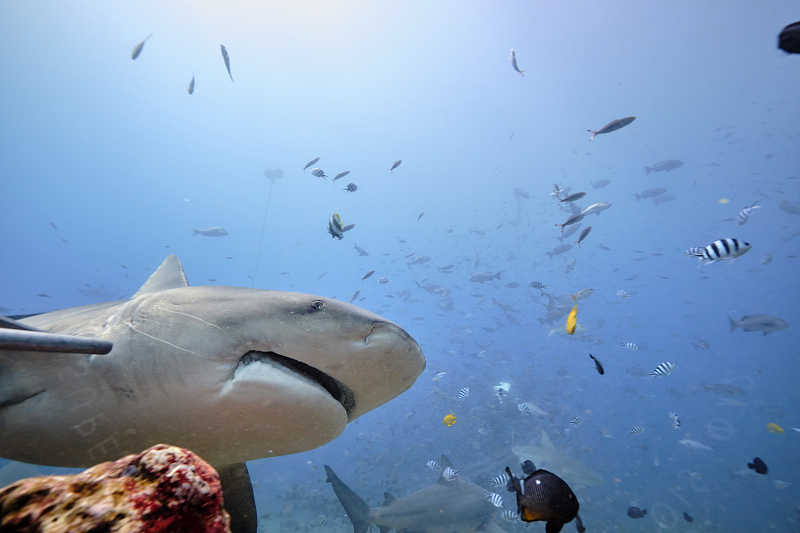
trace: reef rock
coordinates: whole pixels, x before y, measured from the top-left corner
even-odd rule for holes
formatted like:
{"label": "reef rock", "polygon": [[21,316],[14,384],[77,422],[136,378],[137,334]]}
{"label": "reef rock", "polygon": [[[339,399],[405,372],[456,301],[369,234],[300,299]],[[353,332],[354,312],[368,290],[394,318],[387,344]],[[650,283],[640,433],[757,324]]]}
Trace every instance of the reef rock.
{"label": "reef rock", "polygon": [[222,490],[217,472],[197,455],[185,449],[161,444],[136,455],[130,455],[113,462],[102,463],[75,475],[37,477],[20,480],[0,490],[0,531],[12,531],[22,533],[104,533],[230,533],[229,517],[223,506]]}

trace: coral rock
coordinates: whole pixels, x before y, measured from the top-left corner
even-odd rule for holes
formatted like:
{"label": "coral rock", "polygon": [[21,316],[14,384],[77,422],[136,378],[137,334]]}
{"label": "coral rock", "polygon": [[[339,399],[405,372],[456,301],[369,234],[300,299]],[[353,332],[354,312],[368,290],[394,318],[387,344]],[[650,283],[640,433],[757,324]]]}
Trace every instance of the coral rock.
{"label": "coral rock", "polygon": [[230,533],[229,517],[223,506],[221,485],[217,472],[195,454],[185,449],[161,444],[136,455],[130,455],[113,462],[102,463],[73,476],[51,476],[23,479],[0,490],[0,532],[34,533]]}

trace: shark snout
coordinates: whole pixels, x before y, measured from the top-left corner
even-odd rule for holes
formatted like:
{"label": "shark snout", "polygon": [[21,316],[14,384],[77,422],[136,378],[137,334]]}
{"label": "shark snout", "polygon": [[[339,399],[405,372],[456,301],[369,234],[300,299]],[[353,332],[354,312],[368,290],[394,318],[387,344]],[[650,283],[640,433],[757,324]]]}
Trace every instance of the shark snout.
{"label": "shark snout", "polygon": [[399,395],[410,387],[425,368],[426,361],[420,346],[408,332],[390,321],[376,321],[372,322],[359,347],[337,373],[339,378],[350,386],[354,393],[356,407],[350,414],[351,420]]}

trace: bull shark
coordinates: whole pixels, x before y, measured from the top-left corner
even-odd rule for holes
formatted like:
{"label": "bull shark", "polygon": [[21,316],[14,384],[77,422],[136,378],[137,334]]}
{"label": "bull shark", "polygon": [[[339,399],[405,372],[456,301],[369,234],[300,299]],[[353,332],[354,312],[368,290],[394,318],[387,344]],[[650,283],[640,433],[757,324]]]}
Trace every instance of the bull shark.
{"label": "bull shark", "polygon": [[0,322],[0,457],[42,465],[85,467],[140,451],[160,442],[190,448],[218,469],[234,533],[254,533],[257,527],[254,500],[245,461],[311,450],[336,438],[350,422],[408,389],[425,368],[425,359],[417,342],[401,327],[367,310],[342,302],[306,294],[217,286],[190,287],[178,257],[170,254],[131,299],[72,308]]}
{"label": "bull shark", "polygon": [[[462,532],[505,533],[494,521],[495,508],[489,501],[486,490],[471,482],[460,477],[448,479],[441,474],[437,483],[419,490],[405,497],[397,498],[388,493],[384,493],[384,503],[381,507],[372,508],[341,480],[329,465],[325,465],[326,481],[332,484],[332,488],[353,524],[354,533],[366,533],[372,523],[377,525],[382,533],[392,530],[419,533],[450,533],[455,531]],[[439,463],[443,471],[452,465],[447,457],[442,455]]]}
{"label": "bull shark", "polygon": [[566,454],[561,448],[554,445],[546,431],[542,430],[539,443],[512,444],[512,451],[521,462],[534,457],[537,466],[555,472],[569,484],[573,489],[577,490],[598,485],[603,481],[601,476],[578,460]]}

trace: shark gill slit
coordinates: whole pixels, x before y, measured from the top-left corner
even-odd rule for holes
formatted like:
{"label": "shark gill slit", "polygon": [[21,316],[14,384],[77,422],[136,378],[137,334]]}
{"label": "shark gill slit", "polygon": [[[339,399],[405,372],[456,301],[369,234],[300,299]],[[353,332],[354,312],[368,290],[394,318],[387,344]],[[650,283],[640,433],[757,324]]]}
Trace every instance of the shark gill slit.
{"label": "shark gill slit", "polygon": [[293,372],[301,375],[323,387],[333,398],[343,406],[349,418],[351,413],[355,406],[355,399],[353,391],[343,383],[322,371],[303,362],[274,352],[250,351],[241,356],[236,368],[259,362],[263,360],[270,361],[286,368]]}

